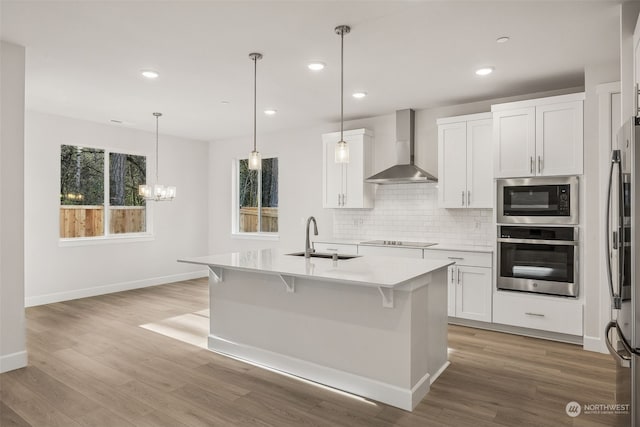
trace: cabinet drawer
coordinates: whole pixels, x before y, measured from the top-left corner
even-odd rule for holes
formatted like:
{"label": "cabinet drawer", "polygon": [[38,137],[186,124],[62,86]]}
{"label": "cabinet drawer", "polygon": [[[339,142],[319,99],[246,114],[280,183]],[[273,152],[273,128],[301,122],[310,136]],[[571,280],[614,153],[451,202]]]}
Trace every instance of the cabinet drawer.
{"label": "cabinet drawer", "polygon": [[423,258],[423,250],[418,248],[387,247],[375,246],[363,245],[359,245],[358,250],[358,255],[368,255],[389,256],[411,258]]}
{"label": "cabinet drawer", "polygon": [[462,265],[492,268],[492,253],[472,252],[444,250],[430,249],[424,249],[424,258],[434,260],[446,260],[455,261],[457,265]]}
{"label": "cabinet drawer", "polygon": [[529,328],[580,336],[583,334],[583,306],[581,301],[574,301],[551,297],[543,297],[535,295],[525,295],[502,292],[496,292],[493,296],[493,322],[502,324]]}
{"label": "cabinet drawer", "polygon": [[326,243],[314,243],[313,246],[317,252],[330,253],[337,253],[344,254],[357,255],[357,245],[346,244]]}

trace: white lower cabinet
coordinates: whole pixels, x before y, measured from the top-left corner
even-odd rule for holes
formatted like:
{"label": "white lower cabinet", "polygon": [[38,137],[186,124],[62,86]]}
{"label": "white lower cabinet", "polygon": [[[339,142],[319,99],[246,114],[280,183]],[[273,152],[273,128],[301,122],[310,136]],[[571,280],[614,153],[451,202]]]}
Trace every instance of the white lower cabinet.
{"label": "white lower cabinet", "polygon": [[454,317],[486,322],[491,322],[492,318],[492,313],[491,306],[492,300],[491,296],[492,290],[491,283],[491,268],[464,266],[456,266],[455,311]]}
{"label": "white lower cabinet", "polygon": [[373,246],[367,245],[358,245],[358,255],[367,255],[390,256],[412,258],[423,258],[423,250],[418,248],[392,247]]}
{"label": "white lower cabinet", "polygon": [[485,253],[454,251],[432,250],[426,249],[424,253],[424,259],[438,259],[455,261],[457,263],[448,268],[448,316],[484,322],[492,322],[492,258],[490,253]]}
{"label": "white lower cabinet", "polygon": [[334,243],[314,242],[313,246],[316,252],[325,253],[336,253],[348,255],[358,255],[358,245],[354,244]]}
{"label": "white lower cabinet", "polygon": [[493,322],[508,325],[579,336],[583,336],[583,305],[581,300],[575,300],[558,297],[539,296],[530,294],[521,294],[510,292],[496,292],[493,297]]}

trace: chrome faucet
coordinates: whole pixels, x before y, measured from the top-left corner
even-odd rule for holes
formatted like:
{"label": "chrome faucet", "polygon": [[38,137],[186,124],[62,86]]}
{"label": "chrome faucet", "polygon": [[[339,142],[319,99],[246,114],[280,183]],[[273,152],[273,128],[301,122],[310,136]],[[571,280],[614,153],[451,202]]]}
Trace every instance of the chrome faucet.
{"label": "chrome faucet", "polygon": [[318,232],[316,220],[313,216],[311,216],[307,219],[306,228],[306,233],[305,254],[305,258],[310,258],[311,254],[315,252],[315,249],[311,247],[310,239],[309,235],[310,229],[310,224],[313,220],[314,228],[314,235],[318,235]]}

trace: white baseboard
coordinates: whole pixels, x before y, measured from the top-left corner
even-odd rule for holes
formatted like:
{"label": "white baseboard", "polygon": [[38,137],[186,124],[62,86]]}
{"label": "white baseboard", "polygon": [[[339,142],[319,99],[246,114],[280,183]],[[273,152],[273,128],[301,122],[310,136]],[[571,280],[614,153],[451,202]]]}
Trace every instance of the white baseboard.
{"label": "white baseboard", "polygon": [[[251,346],[228,341],[213,335],[209,335],[208,340],[209,349],[218,353],[249,362],[249,363],[296,376],[353,394],[378,401],[409,411],[413,410],[429,391],[431,382],[429,373],[425,374],[411,390],[383,382],[300,359]],[[448,362],[438,370],[438,375],[448,366]]]}
{"label": "white baseboard", "polygon": [[5,355],[0,356],[0,374],[6,372],[21,368],[26,367],[28,362],[26,350]]}
{"label": "white baseboard", "polygon": [[476,328],[525,336],[562,342],[579,345],[583,346],[583,336],[565,334],[540,330],[501,324],[484,322],[459,318],[449,317],[447,322],[451,324]]}
{"label": "white baseboard", "polygon": [[609,352],[603,339],[599,337],[584,336],[583,341],[583,348],[584,350],[608,354]]}
{"label": "white baseboard", "polygon": [[29,307],[76,299],[89,297],[140,288],[199,278],[208,277],[208,270],[202,270],[200,271],[177,274],[146,279],[93,287],[63,292],[54,293],[30,297],[25,298],[25,307]]}

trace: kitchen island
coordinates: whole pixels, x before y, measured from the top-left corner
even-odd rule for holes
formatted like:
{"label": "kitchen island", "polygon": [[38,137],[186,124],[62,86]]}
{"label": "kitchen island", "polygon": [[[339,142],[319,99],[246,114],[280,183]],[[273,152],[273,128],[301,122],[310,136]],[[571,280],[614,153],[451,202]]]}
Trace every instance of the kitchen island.
{"label": "kitchen island", "polygon": [[447,267],[453,262],[371,256],[340,260],[292,256],[273,249],[267,249],[183,259],[178,261],[208,266],[210,273],[210,333],[208,339],[209,349],[411,411],[428,392],[431,384],[447,368]]}

